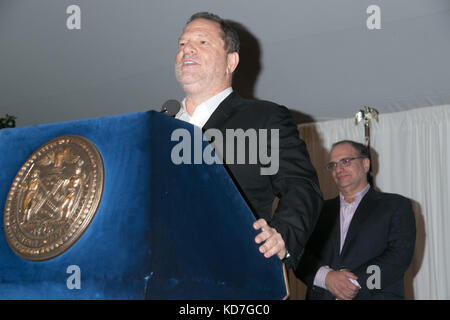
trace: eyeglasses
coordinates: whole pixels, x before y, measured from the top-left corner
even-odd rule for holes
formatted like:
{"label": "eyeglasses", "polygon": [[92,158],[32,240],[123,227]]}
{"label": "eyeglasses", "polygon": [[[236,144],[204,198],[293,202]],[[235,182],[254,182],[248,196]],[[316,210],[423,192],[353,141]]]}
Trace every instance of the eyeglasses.
{"label": "eyeglasses", "polygon": [[331,162],[326,165],[325,168],[326,169],[331,172],[335,170],[339,164],[342,167],[346,167],[350,166],[352,160],[366,158],[361,156],[360,156],[358,157],[348,158],[344,158],[340,160],[337,162]]}

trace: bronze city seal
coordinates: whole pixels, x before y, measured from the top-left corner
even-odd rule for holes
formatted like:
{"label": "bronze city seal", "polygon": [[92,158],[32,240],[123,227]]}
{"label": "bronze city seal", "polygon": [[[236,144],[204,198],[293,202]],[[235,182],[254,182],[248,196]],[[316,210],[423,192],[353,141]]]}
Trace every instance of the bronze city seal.
{"label": "bronze city seal", "polygon": [[73,135],[64,135],[49,141],[36,150],[19,170],[8,193],[4,213],[4,228],[7,241],[12,250],[22,258],[34,261],[51,259],[63,253],[75,243],[87,228],[96,212],[102,195],[104,175],[103,162],[100,154],[94,144],[84,137]]}

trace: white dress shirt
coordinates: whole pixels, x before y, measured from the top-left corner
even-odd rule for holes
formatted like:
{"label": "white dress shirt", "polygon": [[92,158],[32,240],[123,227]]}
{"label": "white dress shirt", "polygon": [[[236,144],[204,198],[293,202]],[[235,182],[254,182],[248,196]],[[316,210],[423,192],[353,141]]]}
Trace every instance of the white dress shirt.
{"label": "white dress shirt", "polygon": [[181,107],[175,118],[188,122],[201,128],[204,126],[212,114],[217,108],[222,101],[233,91],[231,87],[228,88],[219,93],[200,104],[195,108],[194,112],[191,117],[186,110],[186,104],[185,106],[186,97],[181,103]]}

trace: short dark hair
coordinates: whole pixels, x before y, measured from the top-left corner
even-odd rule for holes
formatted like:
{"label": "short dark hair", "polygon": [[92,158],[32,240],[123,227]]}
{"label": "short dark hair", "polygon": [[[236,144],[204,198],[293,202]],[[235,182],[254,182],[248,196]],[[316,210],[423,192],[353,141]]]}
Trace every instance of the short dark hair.
{"label": "short dark hair", "polygon": [[239,53],[240,46],[240,42],[238,34],[226,21],[219,16],[215,14],[207,12],[199,12],[192,15],[186,24],[186,25],[197,19],[203,19],[215,22],[219,24],[222,31],[222,37],[225,43],[225,50],[229,53],[235,52]]}
{"label": "short dark hair", "polygon": [[370,160],[370,156],[368,147],[367,147],[361,143],[356,142],[351,140],[342,140],[333,144],[331,149],[332,149],[339,145],[344,144],[348,144],[352,146],[357,152],[359,157],[365,158],[369,158]]}

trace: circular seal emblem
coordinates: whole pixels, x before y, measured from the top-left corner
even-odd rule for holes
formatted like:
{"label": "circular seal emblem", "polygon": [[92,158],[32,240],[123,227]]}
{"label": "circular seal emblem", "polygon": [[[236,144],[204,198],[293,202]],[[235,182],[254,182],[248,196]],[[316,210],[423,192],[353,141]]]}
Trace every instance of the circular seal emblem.
{"label": "circular seal emblem", "polygon": [[7,241],[12,250],[22,258],[34,261],[48,260],[61,254],[71,247],[79,238],[87,228],[96,212],[102,195],[104,175],[103,162],[100,154],[94,144],[85,138],[77,135],[64,135],[49,141],[36,150],[19,170],[8,193],[4,213],[4,228]]}

